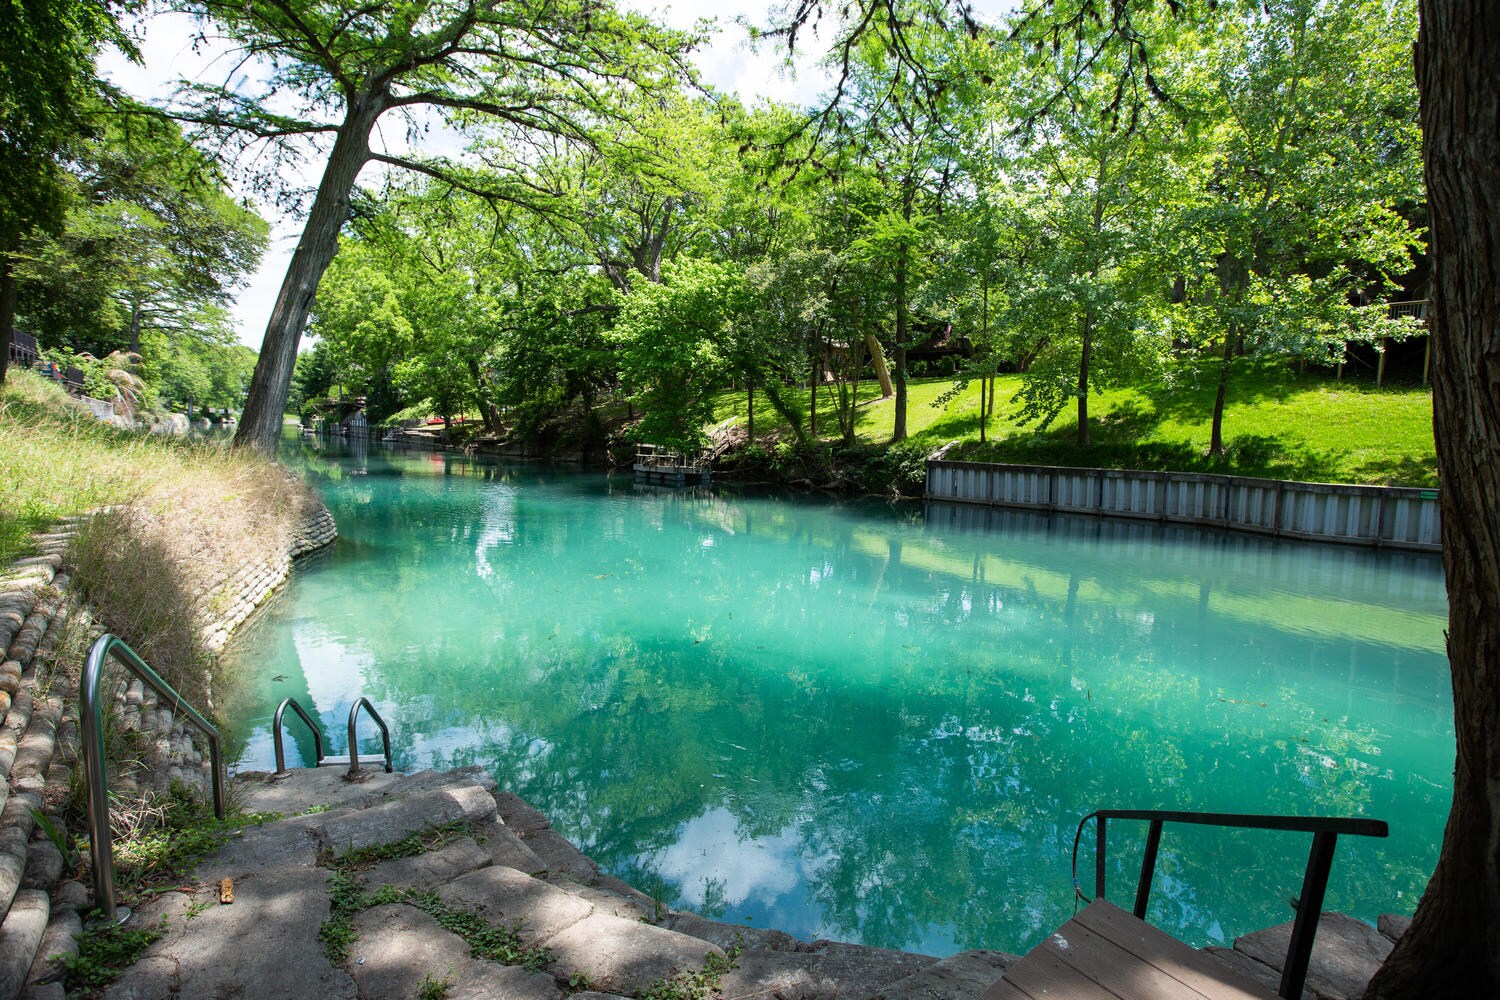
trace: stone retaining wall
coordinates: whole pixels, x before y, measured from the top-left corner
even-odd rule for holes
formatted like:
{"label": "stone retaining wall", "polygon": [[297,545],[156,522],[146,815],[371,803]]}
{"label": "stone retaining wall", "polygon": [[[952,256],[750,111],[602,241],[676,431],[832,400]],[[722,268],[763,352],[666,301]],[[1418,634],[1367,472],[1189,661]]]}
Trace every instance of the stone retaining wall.
{"label": "stone retaining wall", "polygon": [[[48,834],[48,827],[62,832],[75,767],[81,769],[77,697],[82,663],[67,662],[56,654],[68,629],[83,629],[91,642],[98,633],[87,612],[71,602],[63,556],[82,519],[70,518],[36,539],[40,555],[20,560],[0,574],[0,792],[0,1000],[22,997],[58,1000],[65,995],[60,984],[26,985],[51,966],[45,957],[76,952],[75,936],[83,931],[79,912],[89,906],[89,889],[71,877],[70,864]],[[136,767],[112,778],[112,791],[163,790],[175,779],[206,790],[211,780],[208,761],[170,709],[159,706],[154,694],[136,681],[116,693],[116,720],[124,729],[139,732],[145,751]],[[267,562],[225,567],[211,582],[211,593],[223,596],[211,604],[226,607],[204,630],[210,649],[221,649],[235,628],[288,577],[294,558],[333,542],[337,532],[330,512],[319,502],[300,525],[286,553]]]}
{"label": "stone retaining wall", "polygon": [[338,534],[331,513],[319,502],[291,540],[288,552],[267,562],[248,562],[239,566],[225,566],[209,578],[210,593],[216,595],[227,609],[205,628],[205,638],[210,648],[215,651],[222,649],[235,629],[278,587],[289,577],[293,561],[298,557],[330,544]]}

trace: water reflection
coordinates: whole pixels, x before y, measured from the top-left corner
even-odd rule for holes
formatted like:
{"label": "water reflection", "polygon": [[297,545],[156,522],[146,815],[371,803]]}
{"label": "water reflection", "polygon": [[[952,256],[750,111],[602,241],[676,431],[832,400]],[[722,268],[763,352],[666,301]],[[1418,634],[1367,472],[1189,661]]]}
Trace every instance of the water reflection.
{"label": "water reflection", "polygon": [[[1392,821],[1391,841],[1341,845],[1329,904],[1365,915],[1410,908],[1434,860],[1452,772],[1452,721],[1441,642],[1445,604],[1436,560],[1110,521],[938,505],[922,510],[704,494],[638,494],[629,480],[372,449],[348,459],[306,459],[342,529],[335,552],[299,578],[257,632],[250,682],[237,705],[246,765],[269,766],[264,724],[284,692],[310,697],[337,743],[350,699],[365,692],[393,724],[399,767],[481,765],[541,808],[608,869],[681,905],[787,931],[941,952],[967,947],[1023,949],[1070,912],[1068,857],[1076,818],[1100,805],[1363,814]],[[1300,837],[1174,832],[1163,845],[1152,918],[1193,940],[1218,940],[1284,918],[1307,852]],[[1133,848],[1121,831],[1114,884],[1131,884]]]}

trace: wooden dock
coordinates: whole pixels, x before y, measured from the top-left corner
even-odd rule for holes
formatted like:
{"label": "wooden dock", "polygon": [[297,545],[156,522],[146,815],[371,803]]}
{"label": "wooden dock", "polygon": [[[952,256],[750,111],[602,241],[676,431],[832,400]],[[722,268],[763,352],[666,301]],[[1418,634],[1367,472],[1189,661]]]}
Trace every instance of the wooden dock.
{"label": "wooden dock", "polygon": [[1277,994],[1242,976],[1219,959],[1190,947],[1103,900],[1095,900],[1005,972],[1003,977],[980,994],[979,1000],[1049,1000],[1056,997],[1071,1000],[1276,1000]]}
{"label": "wooden dock", "polygon": [[727,451],[732,444],[734,428],[728,421],[710,431],[708,446],[696,455],[689,456],[680,450],[653,444],[638,444],[633,466],[637,484],[678,488],[710,485],[713,463]]}
{"label": "wooden dock", "polygon": [[645,485],[672,487],[708,486],[711,478],[711,466],[685,456],[681,451],[650,444],[643,444],[638,446],[633,466],[636,482]]}

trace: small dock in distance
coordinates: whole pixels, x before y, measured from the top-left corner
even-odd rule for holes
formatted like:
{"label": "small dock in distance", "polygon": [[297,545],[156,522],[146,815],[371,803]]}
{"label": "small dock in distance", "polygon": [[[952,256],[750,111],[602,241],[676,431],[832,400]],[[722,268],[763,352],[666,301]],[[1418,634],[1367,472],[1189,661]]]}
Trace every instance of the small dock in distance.
{"label": "small dock in distance", "polygon": [[641,443],[637,447],[633,465],[636,483],[643,485],[679,488],[710,485],[713,463],[729,449],[733,441],[733,426],[727,422],[716,427],[710,432],[708,446],[691,457],[679,449],[653,444]]}
{"label": "small dock in distance", "polygon": [[678,450],[650,444],[641,444],[637,448],[633,466],[636,482],[643,485],[672,487],[707,486],[711,479],[711,463],[688,457]]}

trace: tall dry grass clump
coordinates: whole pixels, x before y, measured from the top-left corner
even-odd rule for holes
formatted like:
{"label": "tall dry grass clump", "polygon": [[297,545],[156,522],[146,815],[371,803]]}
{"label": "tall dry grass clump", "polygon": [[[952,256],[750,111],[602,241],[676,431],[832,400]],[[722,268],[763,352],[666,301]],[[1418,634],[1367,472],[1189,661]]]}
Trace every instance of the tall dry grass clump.
{"label": "tall dry grass clump", "polygon": [[232,450],[223,440],[195,440],[123,430],[101,423],[54,387],[25,372],[10,373],[0,397],[0,550],[0,560],[26,553],[31,532],[69,514],[97,512],[80,532],[69,553],[74,586],[100,626],[119,635],[184,695],[200,706],[208,704],[213,655],[205,639],[205,628],[224,607],[228,588],[240,567],[284,559],[295,531],[318,501],[303,481],[258,454]]}

